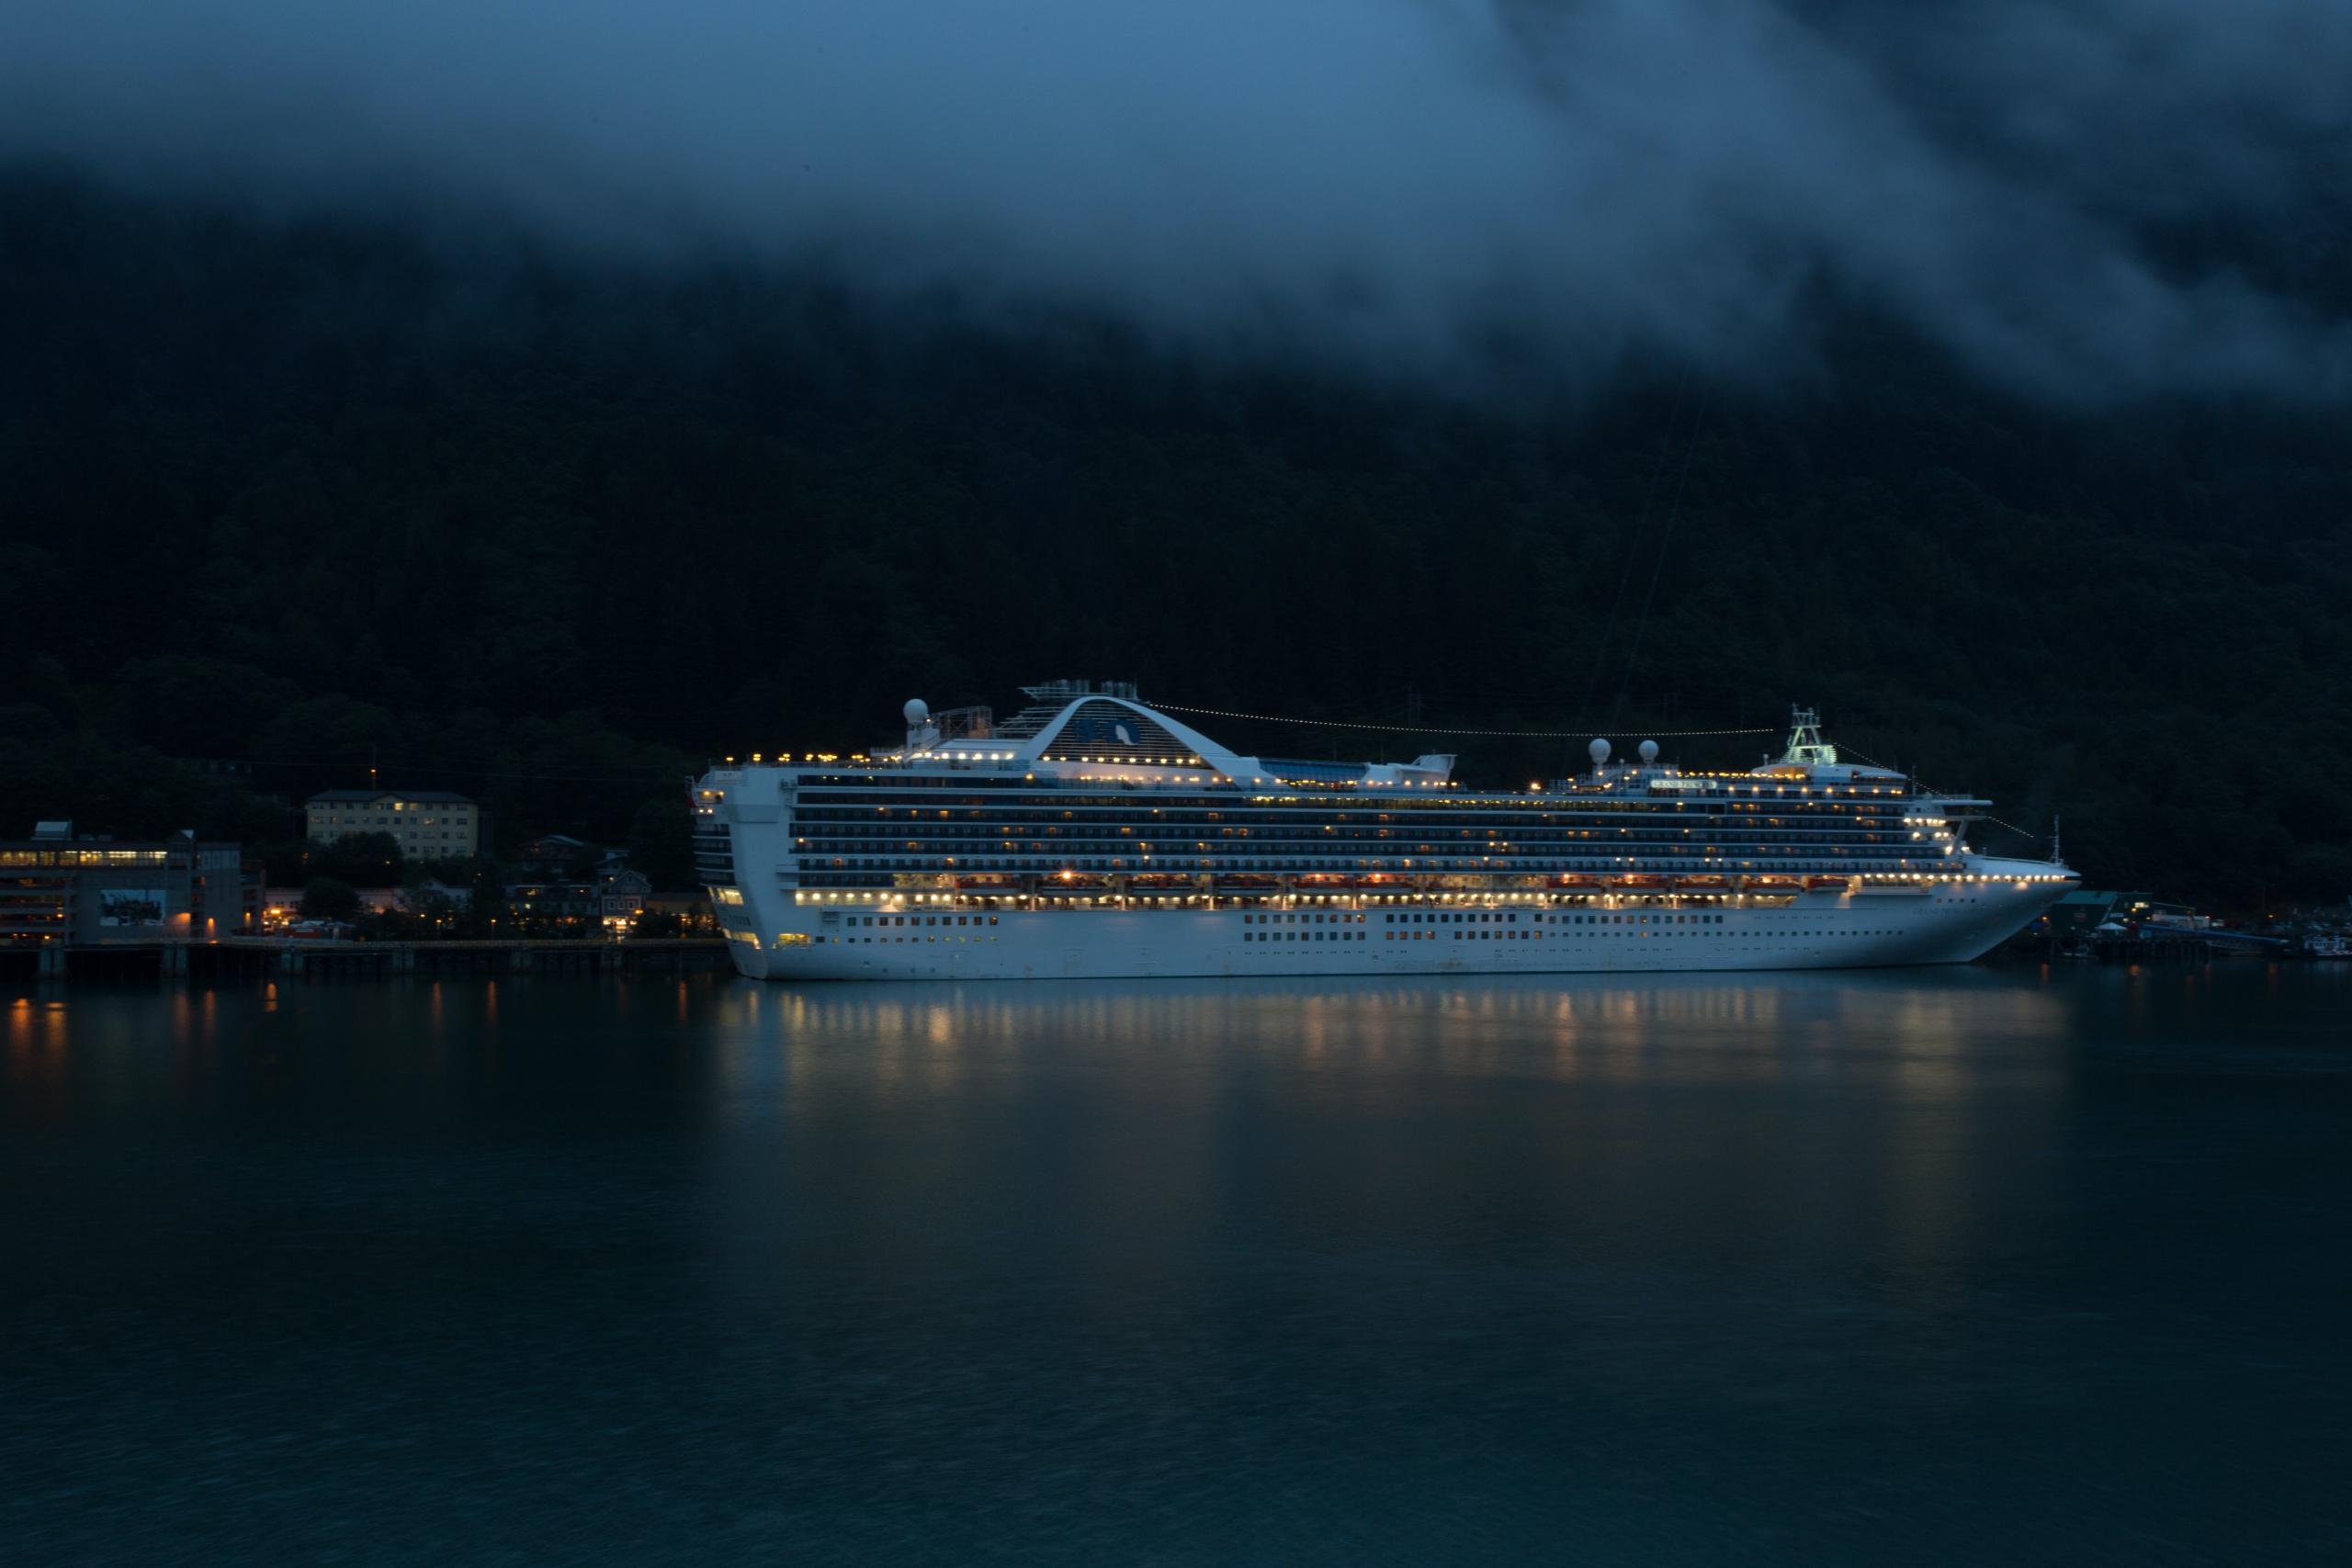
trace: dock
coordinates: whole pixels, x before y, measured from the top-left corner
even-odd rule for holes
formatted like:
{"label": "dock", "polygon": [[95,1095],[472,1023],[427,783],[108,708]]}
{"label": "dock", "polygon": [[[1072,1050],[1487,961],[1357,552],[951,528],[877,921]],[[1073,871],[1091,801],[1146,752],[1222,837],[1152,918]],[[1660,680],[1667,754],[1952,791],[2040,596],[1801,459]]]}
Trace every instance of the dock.
{"label": "dock", "polygon": [[568,974],[718,972],[730,967],[725,939],[572,939],[489,941],[334,942],[240,937],[204,942],[134,942],[62,945],[0,952],[0,982],[122,983],[181,979],[204,985],[285,978],[336,979],[412,976],[450,976]]}

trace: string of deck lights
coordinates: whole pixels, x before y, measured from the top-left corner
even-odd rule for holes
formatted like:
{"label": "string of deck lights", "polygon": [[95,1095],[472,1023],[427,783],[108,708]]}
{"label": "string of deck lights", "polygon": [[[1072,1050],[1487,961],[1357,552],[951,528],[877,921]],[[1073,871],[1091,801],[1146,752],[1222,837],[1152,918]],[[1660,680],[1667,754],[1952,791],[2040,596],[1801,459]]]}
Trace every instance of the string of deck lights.
{"label": "string of deck lights", "polygon": [[[2043,835],[2028,830],[1997,817],[1987,811],[1980,811],[1981,818],[2031,841],[2040,840]],[[1849,745],[1840,748],[1871,766],[1885,768],[1890,772],[1899,772],[1880,762]],[[1921,789],[1931,794],[1935,793],[1922,781],[1914,779]]]}
{"label": "string of deck lights", "polygon": [[[1232,719],[1392,734],[1556,739],[1581,738],[1586,732],[1437,728],[1408,725],[1402,726],[1283,716],[1193,706],[1156,701],[1149,705],[1170,712]],[[1778,728],[1763,728],[1673,731],[1645,731],[1648,736],[1668,738],[1704,738],[1779,734]]]}

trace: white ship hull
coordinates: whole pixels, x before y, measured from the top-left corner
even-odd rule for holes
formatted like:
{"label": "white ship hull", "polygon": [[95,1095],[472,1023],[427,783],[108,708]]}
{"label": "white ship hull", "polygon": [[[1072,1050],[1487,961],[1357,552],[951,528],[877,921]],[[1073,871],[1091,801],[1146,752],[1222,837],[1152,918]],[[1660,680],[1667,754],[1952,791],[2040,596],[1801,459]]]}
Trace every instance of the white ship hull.
{"label": "white ship hull", "polygon": [[775,980],[940,980],[1587,973],[1812,969],[1966,963],[1995,948],[2078,883],[2058,863],[1990,859],[1967,850],[1962,833],[1976,797],[1928,794],[1893,770],[1840,761],[1809,711],[1797,710],[1784,757],[1746,773],[1684,773],[1643,742],[1638,763],[1610,765],[1608,741],[1595,739],[1592,773],[1504,792],[1453,784],[1452,755],[1427,753],[1408,763],[1271,760],[1232,751],[1121,690],[1065,682],[1023,689],[1040,703],[1001,727],[977,707],[933,717],[920,700],[907,704],[908,748],[877,758],[825,756],[712,770],[694,787],[696,857],[741,974]]}
{"label": "white ship hull", "polygon": [[1534,905],[1499,900],[1435,908],[998,910],[878,907],[876,903],[798,904],[790,892],[742,889],[743,903],[720,908],[739,973],[771,980],[1022,980],[1196,976],[1387,976],[1817,969],[1965,963],[1981,956],[2026,926],[2074,883],[2049,880],[2047,863],[1972,860],[1969,873],[1927,890],[1809,892],[1775,906],[1732,899]]}

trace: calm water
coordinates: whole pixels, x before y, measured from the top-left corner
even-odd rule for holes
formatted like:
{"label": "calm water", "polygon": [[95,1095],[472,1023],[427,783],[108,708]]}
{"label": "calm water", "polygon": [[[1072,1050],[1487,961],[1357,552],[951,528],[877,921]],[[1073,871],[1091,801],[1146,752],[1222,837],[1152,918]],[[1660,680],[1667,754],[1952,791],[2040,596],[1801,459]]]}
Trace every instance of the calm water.
{"label": "calm water", "polygon": [[770,988],[726,980],[475,982],[0,997],[0,1152],[8,1279],[0,1288],[0,1556],[26,1562],[337,1562],[2160,1563],[2352,1562],[2352,974],[2309,969],[2123,972],[2085,967],[1804,978]]}

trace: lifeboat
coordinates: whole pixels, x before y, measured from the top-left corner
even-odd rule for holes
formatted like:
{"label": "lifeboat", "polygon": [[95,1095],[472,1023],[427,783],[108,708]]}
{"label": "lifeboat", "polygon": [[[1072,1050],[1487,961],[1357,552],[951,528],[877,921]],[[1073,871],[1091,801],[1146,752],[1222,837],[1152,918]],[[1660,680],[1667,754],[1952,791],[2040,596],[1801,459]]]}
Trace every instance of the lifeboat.
{"label": "lifeboat", "polygon": [[1725,876],[1713,874],[1679,876],[1673,880],[1673,886],[1679,891],[1709,892],[1727,891],[1730,884]]}
{"label": "lifeboat", "polygon": [[1041,880],[1038,890],[1042,893],[1103,891],[1112,886],[1109,877],[1098,874],[1083,873],[1060,873]]}
{"label": "lifeboat", "polygon": [[1804,878],[1804,886],[1807,891],[1846,891],[1849,886],[1849,878],[1840,875],[1814,875]]}
{"label": "lifeboat", "polygon": [[1018,877],[1001,874],[959,876],[956,880],[956,887],[961,891],[1018,891]]}
{"label": "lifeboat", "polygon": [[1217,875],[1215,879],[1215,887],[1220,891],[1273,891],[1279,888],[1279,879],[1272,875],[1239,874]]}
{"label": "lifeboat", "polygon": [[1552,878],[1550,885],[1555,889],[1571,891],[1601,891],[1605,885],[1603,879],[1593,875],[1562,875]]}
{"label": "lifeboat", "polygon": [[1744,889],[1749,893],[1792,893],[1802,890],[1804,884],[1797,878],[1792,876],[1765,875],[1748,877]]}
{"label": "lifeboat", "polygon": [[1663,875],[1648,874],[1632,874],[1619,876],[1613,879],[1613,886],[1620,891],[1662,891],[1668,887],[1669,879]]}

